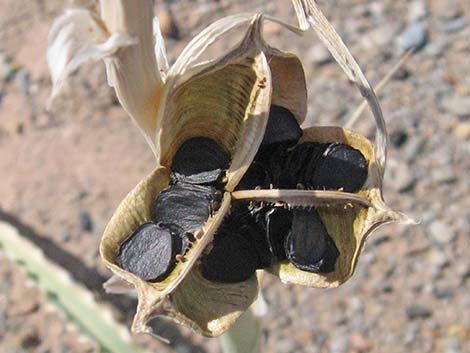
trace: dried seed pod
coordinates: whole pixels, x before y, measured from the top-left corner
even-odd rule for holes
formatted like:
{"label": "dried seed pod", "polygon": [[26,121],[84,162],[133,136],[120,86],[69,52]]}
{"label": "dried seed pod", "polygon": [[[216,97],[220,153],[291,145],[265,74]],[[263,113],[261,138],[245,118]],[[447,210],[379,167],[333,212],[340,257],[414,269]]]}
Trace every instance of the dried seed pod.
{"label": "dried seed pod", "polygon": [[120,247],[119,252],[115,260],[119,266],[146,281],[156,281],[165,277],[173,268],[175,261],[175,255],[181,250],[181,239],[167,228],[151,223],[146,223],[137,228],[134,232]]}
{"label": "dried seed pod", "polygon": [[175,154],[172,161],[172,178],[176,183],[177,181],[196,184],[206,184],[216,182],[222,175],[229,165],[230,159],[229,155],[214,141],[208,138],[202,137],[194,137],[184,142]]}
{"label": "dried seed pod", "polygon": [[178,183],[169,186],[162,190],[156,199],[153,208],[153,220],[156,224],[161,223],[168,226],[172,226],[179,230],[178,234],[192,233],[201,228],[207,221],[210,215],[211,203],[214,199],[215,188],[208,186],[195,185],[183,183]]}
{"label": "dried seed pod", "polygon": [[290,232],[285,241],[285,250],[288,260],[298,268],[310,272],[320,272],[325,273],[334,271],[335,264],[339,253],[333,241],[327,231],[315,209],[295,209],[293,212],[292,227]]}
{"label": "dried seed pod", "polygon": [[[246,310],[256,296],[257,284],[255,275],[244,281],[234,284],[211,283],[219,297],[205,297],[205,308],[196,308],[194,300],[200,294],[192,292],[195,287],[205,286],[210,282],[197,275],[198,269],[193,268],[203,251],[212,241],[214,236],[230,206],[230,194],[248,168],[261,142],[268,117],[272,84],[270,72],[266,56],[256,45],[254,35],[260,16],[255,16],[242,43],[231,52],[219,59],[199,65],[190,64],[215,37],[214,27],[222,29],[223,21],[207,28],[201,35],[195,38],[170,70],[160,97],[160,107],[156,122],[156,150],[158,168],[145,179],[122,201],[105,230],[100,247],[100,252],[105,263],[115,274],[134,285],[137,291],[139,302],[132,328],[133,332],[148,332],[147,322],[156,315],[163,314],[171,317],[205,335],[212,336],[221,334]],[[174,158],[187,141],[200,137],[210,139],[228,153],[230,162],[226,174],[225,191],[218,210],[213,213],[196,233],[182,260],[177,262],[173,270],[160,282],[147,282],[120,267],[116,261],[119,247],[140,224],[155,220],[177,224],[181,221],[171,216],[171,208],[162,207],[167,203],[153,205],[154,201],[171,182],[170,172]],[[177,182],[163,193],[163,198],[185,201],[183,196],[188,190],[172,192],[180,184],[187,184],[183,189],[188,189],[190,184]],[[188,229],[200,228],[203,216],[198,213],[198,221],[194,223],[192,210],[182,226]],[[190,197],[200,200],[204,216],[207,212],[207,198],[198,192]],[[226,306],[219,302],[226,295],[233,295],[239,299]],[[196,188],[203,185],[191,185]],[[228,307],[231,314],[227,315]]]}

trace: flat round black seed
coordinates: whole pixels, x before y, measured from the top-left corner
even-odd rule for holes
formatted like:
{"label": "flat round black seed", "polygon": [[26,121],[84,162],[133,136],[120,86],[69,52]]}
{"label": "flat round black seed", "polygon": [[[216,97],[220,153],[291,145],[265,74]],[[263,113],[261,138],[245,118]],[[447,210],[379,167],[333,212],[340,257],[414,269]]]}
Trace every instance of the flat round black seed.
{"label": "flat round black seed", "polygon": [[361,188],[367,178],[367,172],[368,165],[367,161],[360,151],[342,143],[332,143],[325,151],[322,158],[310,179],[309,184],[316,189],[322,189],[333,190],[342,189],[346,192],[355,192]]}
{"label": "flat round black seed", "polygon": [[210,215],[210,203],[214,199],[215,189],[212,187],[179,183],[177,184],[166,187],[159,195],[155,201],[152,212],[153,221],[158,224],[159,223],[181,229],[180,234],[189,233],[193,233],[202,227],[208,219]]}
{"label": "flat round black seed", "polygon": [[248,279],[255,273],[257,266],[257,255],[254,249],[248,245],[244,237],[236,233],[225,234],[219,231],[214,238],[213,247],[210,253],[202,257],[201,262],[201,269],[203,277],[211,281],[226,283],[236,283],[244,281]]}
{"label": "flat round black seed", "polygon": [[294,115],[287,109],[283,107],[275,105],[271,105],[269,117],[263,140],[261,145],[266,145],[278,143],[285,143],[288,145],[295,145],[302,135],[302,131]]}
{"label": "flat round black seed", "polygon": [[240,226],[238,231],[245,239],[247,244],[254,249],[257,255],[257,261],[256,268],[259,269],[266,268],[271,266],[273,262],[273,257],[270,251],[266,235],[266,231],[261,225],[256,222],[256,217],[251,217],[250,222],[243,222]]}
{"label": "flat round black seed", "polygon": [[189,183],[199,184],[210,183],[217,181],[228,167],[230,162],[230,156],[224,151],[222,147],[213,140],[205,137],[195,137],[184,142],[173,157],[172,166],[172,178],[176,181],[183,181]]}
{"label": "flat round black seed", "polygon": [[268,245],[270,251],[276,259],[281,260],[286,259],[286,255],[284,247],[285,240],[291,230],[292,224],[292,220],[293,216],[291,211],[287,209],[280,207],[273,207],[268,211],[267,211],[265,216],[266,222],[266,233]]}
{"label": "flat round black seed", "polygon": [[321,272],[325,273],[334,271],[336,260],[340,254],[315,209],[294,209],[291,232],[286,238],[285,249],[288,260],[298,268],[310,272]]}
{"label": "flat round black seed", "polygon": [[146,281],[157,281],[165,278],[172,269],[175,262],[174,255],[175,257],[178,248],[181,248],[181,239],[167,228],[151,223],[146,223],[137,228],[134,232],[120,247],[116,260],[117,264],[125,270],[132,273]]}

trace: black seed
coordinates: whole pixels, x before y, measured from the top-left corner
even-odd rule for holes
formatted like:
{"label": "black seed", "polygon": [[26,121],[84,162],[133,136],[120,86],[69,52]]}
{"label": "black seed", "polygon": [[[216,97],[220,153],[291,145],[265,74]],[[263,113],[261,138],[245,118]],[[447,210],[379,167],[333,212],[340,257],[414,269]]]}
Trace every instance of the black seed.
{"label": "black seed", "polygon": [[174,258],[178,248],[181,248],[181,239],[167,228],[162,227],[151,223],[146,223],[137,228],[134,232],[121,246],[116,259],[117,264],[122,268],[132,273],[146,281],[156,281],[164,278],[172,269],[175,262]]}
{"label": "black seed", "polygon": [[304,183],[303,176],[310,160],[316,157],[319,149],[323,148],[323,145],[311,142],[307,142],[296,146],[290,151],[287,159],[286,160],[280,180],[280,188],[295,189],[298,183]]}
{"label": "black seed", "polygon": [[172,163],[172,178],[174,182],[179,181],[196,184],[212,183],[220,179],[222,175],[229,165],[230,157],[215,141],[205,137],[197,137],[190,139],[183,143],[174,156]]}
{"label": "black seed", "polygon": [[270,267],[273,261],[273,257],[269,249],[266,234],[265,224],[264,223],[265,213],[268,207],[252,206],[244,202],[238,202],[232,205],[230,214],[225,219],[221,227],[221,231],[225,234],[230,234],[235,233],[243,236],[247,245],[256,251],[257,256],[256,269]]}
{"label": "black seed", "polygon": [[228,283],[235,283],[244,281],[250,278],[256,272],[258,258],[254,249],[247,244],[246,239],[238,233],[226,233],[219,231],[214,238],[213,247],[209,254],[202,257],[201,264],[202,275],[208,280],[217,282]]}
{"label": "black seed", "polygon": [[275,105],[272,105],[270,111],[269,117],[263,140],[261,145],[266,145],[278,143],[284,143],[288,145],[295,145],[302,135],[302,131],[294,115],[287,109],[283,107]]}
{"label": "black seed", "polygon": [[367,169],[368,165],[367,161],[360,151],[344,144],[338,143],[332,143],[325,151],[321,160],[307,184],[316,189],[324,189],[333,190],[342,189],[346,192],[355,192],[361,188],[367,178]]}
{"label": "black seed", "polygon": [[328,233],[319,216],[316,210],[312,209],[297,209],[293,211],[293,217],[291,233],[286,237],[285,248],[288,260],[298,268],[310,272],[321,272],[325,273],[334,271],[336,260],[339,255],[339,251]]}
{"label": "black seed", "polygon": [[176,184],[168,186],[160,193],[155,202],[153,208],[153,220],[156,224],[161,223],[168,227],[179,230],[179,234],[183,235],[186,233],[193,233],[202,227],[208,219],[210,215],[210,203],[214,199],[215,189],[211,187],[181,183]]}
{"label": "black seed", "polygon": [[274,207],[266,212],[266,233],[268,245],[270,251],[276,259],[281,260],[287,259],[286,258],[284,247],[285,240],[289,233],[291,229],[292,225],[292,212],[284,208],[278,207]]}

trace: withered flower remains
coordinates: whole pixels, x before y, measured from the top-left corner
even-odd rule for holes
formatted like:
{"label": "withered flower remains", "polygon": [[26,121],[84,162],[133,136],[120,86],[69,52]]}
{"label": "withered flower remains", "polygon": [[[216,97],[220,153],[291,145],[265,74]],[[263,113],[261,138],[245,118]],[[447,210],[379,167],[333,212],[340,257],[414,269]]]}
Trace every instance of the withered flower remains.
{"label": "withered flower remains", "polygon": [[[353,274],[360,252],[372,231],[384,223],[408,220],[405,216],[388,208],[382,199],[382,181],[386,158],[386,129],[380,108],[374,93],[354,59],[313,0],[292,0],[301,28],[294,27],[262,14],[243,14],[226,17],[210,25],[190,42],[170,69],[167,62],[157,19],[152,23],[153,1],[102,0],[100,15],[79,9],[69,10],[56,21],[51,31],[48,56],[56,93],[68,74],[86,60],[103,58],[106,64],[109,82],[115,89],[120,102],[142,131],[156,156],[156,168],[133,189],[121,203],[106,228],[100,246],[101,257],[116,277],[106,286],[111,290],[136,290],[139,301],[132,328],[134,332],[149,332],[147,322],[156,315],[164,315],[207,336],[215,336],[225,332],[256,299],[258,292],[257,270],[265,269],[285,282],[323,288],[339,286]],[[278,22],[298,35],[312,26],[351,81],[355,83],[370,106],[376,121],[377,131],[375,144],[356,132],[339,127],[313,127],[301,130],[307,111],[307,93],[304,72],[300,61],[295,55],[269,46],[263,39],[262,26],[265,20]],[[221,57],[198,63],[199,58],[212,43],[234,29],[244,29],[244,38]]]}

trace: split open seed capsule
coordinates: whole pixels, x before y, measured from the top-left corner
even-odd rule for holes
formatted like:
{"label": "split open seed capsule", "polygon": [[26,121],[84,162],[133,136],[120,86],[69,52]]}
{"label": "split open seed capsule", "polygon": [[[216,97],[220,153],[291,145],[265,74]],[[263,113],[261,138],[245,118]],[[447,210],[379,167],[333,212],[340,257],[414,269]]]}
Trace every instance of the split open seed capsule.
{"label": "split open seed capsule", "polygon": [[[366,238],[381,224],[404,218],[383,203],[381,188],[384,163],[383,153],[364,137],[351,131],[336,127],[300,129],[307,109],[305,76],[300,61],[295,55],[272,48],[265,43],[261,33],[262,15],[251,17],[246,35],[237,46],[216,60],[193,64],[219,34],[248,21],[244,16],[232,18],[237,24],[225,19],[211,26],[191,42],[169,72],[162,86],[150,95],[158,99],[158,112],[146,126],[154,127],[150,134],[157,159],[157,168],[131,191],[116,210],[103,235],[100,251],[106,265],[117,275],[136,289],[139,301],[132,328],[134,332],[148,332],[147,322],[156,315],[164,315],[204,335],[216,336],[226,331],[253,302],[258,294],[257,269],[264,268],[284,281],[314,287],[334,287],[344,282],[352,275]],[[156,244],[155,249],[165,249],[165,257],[157,261],[155,273],[146,273],[153,260],[146,259],[137,265],[122,254],[139,252],[145,244]],[[151,221],[160,228],[153,235],[136,231]],[[180,250],[171,241],[181,239]],[[327,177],[337,170],[339,175],[334,179]],[[352,182],[347,173],[355,174]]]}

